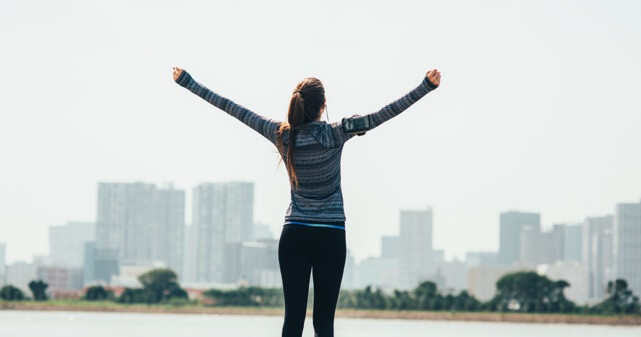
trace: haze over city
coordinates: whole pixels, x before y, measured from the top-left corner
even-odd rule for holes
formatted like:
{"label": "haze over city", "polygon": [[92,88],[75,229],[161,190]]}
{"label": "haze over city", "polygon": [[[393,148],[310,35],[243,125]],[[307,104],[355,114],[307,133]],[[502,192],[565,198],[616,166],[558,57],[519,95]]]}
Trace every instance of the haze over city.
{"label": "haze over city", "polygon": [[[345,146],[342,168],[348,248],[359,259],[380,254],[380,236],[398,234],[400,209],[433,209],[434,247],[451,256],[463,257],[466,251],[498,249],[499,214],[511,209],[540,213],[543,227],[583,221],[585,217],[612,214],[617,203],[641,200],[641,132],[641,104],[637,92],[641,85],[641,24],[638,20],[641,4],[633,1],[493,2],[394,2],[290,2],[281,6],[255,1],[237,1],[228,3],[166,2],[135,3],[106,1],[40,3],[37,7],[25,2],[7,1],[0,12],[1,61],[4,81],[0,81],[0,152],[3,158],[0,179],[0,242],[7,243],[7,263],[48,253],[47,228],[71,221],[95,221],[98,181],[170,183],[188,191],[200,183],[238,180],[255,182],[254,221],[268,225],[277,237],[290,198],[287,177],[273,147],[249,128],[178,87],[171,79],[171,67],[178,64],[211,89],[270,118],[283,120],[293,86],[306,75],[321,78],[327,90],[329,120],[375,111],[415,87],[428,69],[437,68],[444,74],[440,88],[385,125]],[[191,221],[190,193],[186,193],[187,224]]]}

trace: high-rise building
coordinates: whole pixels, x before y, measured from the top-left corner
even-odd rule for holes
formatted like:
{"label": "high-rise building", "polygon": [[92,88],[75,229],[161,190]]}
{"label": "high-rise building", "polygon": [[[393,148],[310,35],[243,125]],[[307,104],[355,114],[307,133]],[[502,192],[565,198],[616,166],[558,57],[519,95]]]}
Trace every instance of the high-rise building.
{"label": "high-rise building", "polygon": [[597,217],[589,217],[584,221],[583,226],[582,261],[585,267],[586,272],[585,276],[587,285],[587,295],[590,300],[597,301],[604,298],[607,282],[611,280],[612,274],[613,258],[612,234],[614,219],[612,215]]}
{"label": "high-rise building", "polygon": [[630,289],[636,294],[641,294],[641,201],[638,203],[621,203],[616,205],[616,212],[614,221],[613,232],[615,277],[626,280]]}
{"label": "high-rise building", "polygon": [[94,223],[80,222],[70,222],[65,225],[49,227],[49,237],[50,251],[49,255],[52,266],[74,268],[79,268],[83,266],[84,246],[86,242],[90,242],[95,240],[95,227]]}
{"label": "high-rise building", "polygon": [[162,188],[157,189],[154,206],[154,210],[156,225],[152,228],[153,238],[151,245],[151,259],[162,261],[167,267],[175,272],[180,277],[182,271],[183,255],[183,240],[185,225],[185,191],[176,189],[170,184]]}
{"label": "high-rise building", "polygon": [[581,223],[577,224],[567,224],[564,226],[563,241],[563,248],[562,261],[571,261],[580,262],[582,259],[583,231],[582,224]]}
{"label": "high-rise building", "polygon": [[225,242],[234,242],[251,241],[254,237],[253,229],[254,229],[253,213],[254,205],[254,184],[249,182],[227,182],[226,186],[224,216],[224,228]]}
{"label": "high-rise building", "polygon": [[434,275],[435,270],[431,264],[433,216],[433,212],[431,208],[413,211],[407,209],[400,212],[400,248],[399,252],[400,282],[401,287],[407,289],[414,289],[420,282],[428,280],[430,276]]}
{"label": "high-rise building", "polygon": [[541,255],[542,259],[542,263],[549,263],[547,264],[555,263],[560,260],[565,260],[565,250],[566,230],[568,226],[564,224],[554,224],[552,230],[542,233],[542,239],[544,243],[542,248],[543,250]]}
{"label": "high-rise building", "polygon": [[529,225],[524,225],[521,230],[520,241],[519,246],[520,250],[519,257],[519,264],[533,267],[540,263],[543,258],[542,254],[543,250],[544,236],[539,226]]}
{"label": "high-rise building", "polygon": [[531,232],[541,232],[540,218],[540,214],[536,213],[528,213],[517,211],[509,211],[500,214],[500,236],[499,263],[506,265],[512,265],[520,261],[521,245],[521,232],[524,226],[532,226]]}
{"label": "high-rise building", "polygon": [[192,283],[197,281],[196,273],[197,267],[197,228],[193,225],[185,226],[184,244],[183,263],[182,282],[188,282]]}
{"label": "high-rise building", "polygon": [[224,184],[203,184],[193,189],[192,210],[193,230],[195,231],[196,247],[196,281],[203,282],[223,282],[224,266],[225,236],[224,237],[225,221],[226,187]]}
{"label": "high-rise building", "polygon": [[83,285],[86,285],[96,281],[95,274],[95,245],[96,247],[95,241],[91,242],[86,242],[83,246],[83,257],[82,280]]}
{"label": "high-rise building", "polygon": [[0,287],[4,285],[6,282],[6,247],[5,243],[0,243]]}
{"label": "high-rise building", "polygon": [[231,252],[224,246],[229,243],[240,243],[244,241],[251,241],[253,237],[253,198],[254,184],[247,182],[229,182],[227,183],[207,183],[199,185],[193,189],[193,224],[197,239],[196,266],[196,280],[200,282],[225,282],[225,268],[229,270],[230,266],[225,267],[225,252]]}
{"label": "high-rise building", "polygon": [[100,261],[113,261],[112,251],[116,251],[120,262],[135,264],[144,264],[153,261],[162,261],[171,269],[178,273],[182,272],[183,237],[184,225],[185,192],[174,188],[171,184],[158,189],[154,184],[136,183],[98,183],[98,200],[96,230],[96,252]]}

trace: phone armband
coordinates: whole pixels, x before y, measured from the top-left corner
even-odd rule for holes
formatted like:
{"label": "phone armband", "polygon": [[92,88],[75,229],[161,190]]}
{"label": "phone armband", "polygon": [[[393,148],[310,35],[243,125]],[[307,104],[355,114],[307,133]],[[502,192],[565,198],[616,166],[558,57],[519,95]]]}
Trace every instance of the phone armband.
{"label": "phone armband", "polygon": [[364,116],[354,117],[346,117],[342,119],[342,128],[345,133],[363,133],[371,128],[371,122],[368,114]]}

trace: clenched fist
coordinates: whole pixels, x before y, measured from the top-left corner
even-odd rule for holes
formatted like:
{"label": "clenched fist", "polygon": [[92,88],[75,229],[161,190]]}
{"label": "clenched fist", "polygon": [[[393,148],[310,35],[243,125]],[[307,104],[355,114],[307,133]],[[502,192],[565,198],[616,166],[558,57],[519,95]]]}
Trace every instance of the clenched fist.
{"label": "clenched fist", "polygon": [[183,71],[184,70],[178,67],[173,67],[173,78],[175,82],[179,77]]}
{"label": "clenched fist", "polygon": [[440,82],[441,75],[439,71],[436,69],[431,69],[433,70],[429,70],[426,74],[426,76],[430,82],[436,86],[439,86]]}

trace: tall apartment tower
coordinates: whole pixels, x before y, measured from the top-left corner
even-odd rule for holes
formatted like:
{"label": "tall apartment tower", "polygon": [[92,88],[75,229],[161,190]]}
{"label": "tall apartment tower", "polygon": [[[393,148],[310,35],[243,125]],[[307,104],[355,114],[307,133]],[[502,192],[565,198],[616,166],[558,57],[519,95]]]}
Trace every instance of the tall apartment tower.
{"label": "tall apartment tower", "polygon": [[6,281],[7,268],[6,267],[6,247],[5,243],[0,242],[0,286],[4,285]]}
{"label": "tall apartment tower", "polygon": [[231,243],[238,243],[253,240],[253,202],[254,184],[247,182],[228,182],[226,183],[207,183],[196,186],[193,190],[193,228],[196,232],[196,268],[195,272],[196,280],[200,282],[225,282],[225,245]]}
{"label": "tall apartment tower", "polygon": [[582,261],[586,267],[588,292],[588,299],[595,300],[604,299],[607,282],[612,279],[613,251],[613,239],[612,235],[614,219],[612,215],[598,217],[587,217],[583,224],[583,242]]}
{"label": "tall apartment tower", "polygon": [[183,238],[184,230],[185,192],[174,188],[171,184],[158,189],[154,184],[138,183],[98,183],[98,201],[96,227],[96,255],[100,256],[102,252],[117,252],[120,263],[147,264],[153,261],[162,261],[171,269],[178,273],[182,271]]}
{"label": "tall apartment tower", "polygon": [[626,280],[630,289],[636,294],[641,293],[641,201],[638,203],[621,203],[616,205],[616,212],[613,229],[613,235],[615,276]]}
{"label": "tall apartment tower", "polygon": [[527,213],[516,211],[509,211],[500,214],[500,243],[498,259],[500,264],[507,265],[512,265],[520,260],[521,246],[521,231],[525,226],[529,226],[529,231],[536,233],[541,233],[540,214],[536,213]]}
{"label": "tall apartment tower", "polygon": [[431,208],[415,211],[409,210],[402,210],[400,214],[399,256],[400,274],[400,283],[402,288],[409,289],[415,288],[419,283],[428,279],[434,272],[431,264],[432,244],[433,212]]}
{"label": "tall apartment tower", "polygon": [[583,226],[582,222],[577,224],[567,224],[564,226],[563,245],[563,250],[562,259],[565,261],[574,261],[579,262],[582,260],[583,234]]}

